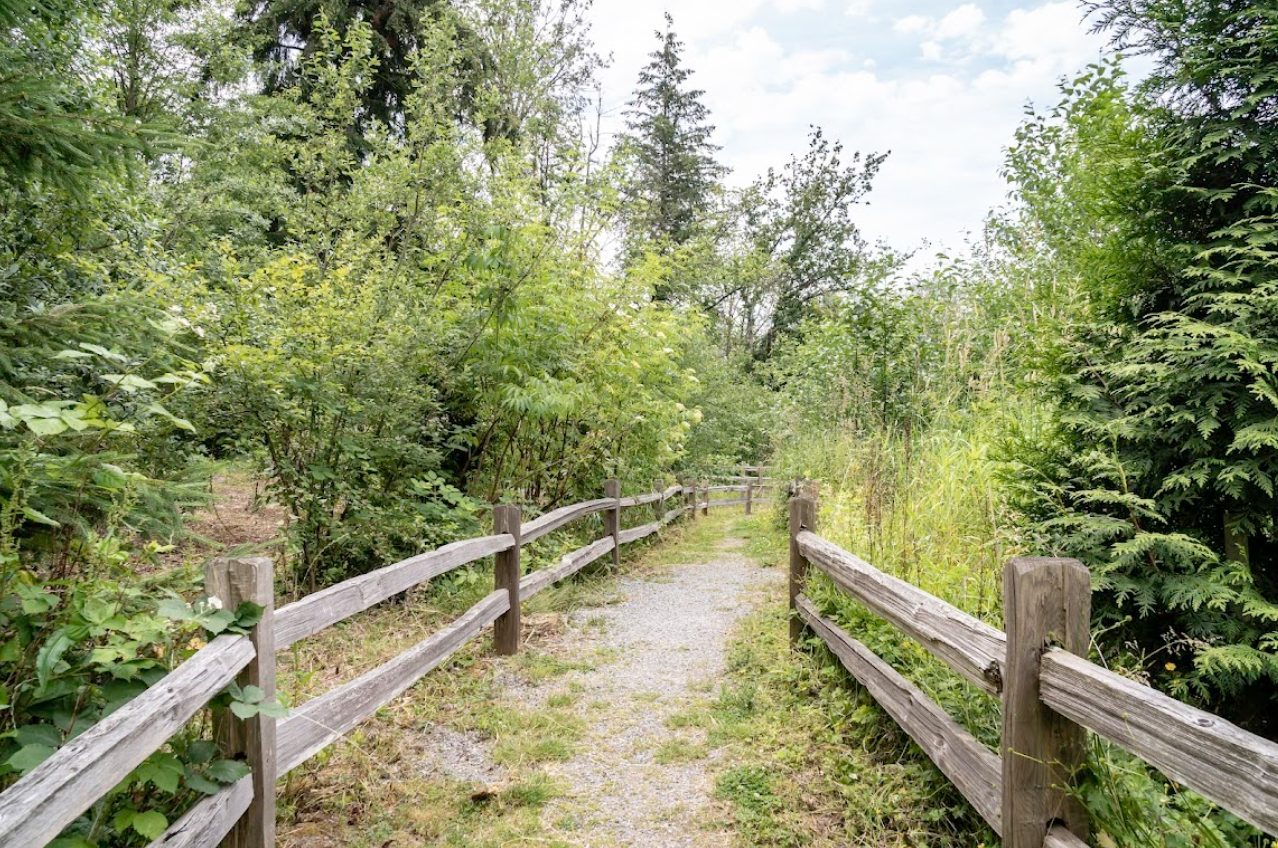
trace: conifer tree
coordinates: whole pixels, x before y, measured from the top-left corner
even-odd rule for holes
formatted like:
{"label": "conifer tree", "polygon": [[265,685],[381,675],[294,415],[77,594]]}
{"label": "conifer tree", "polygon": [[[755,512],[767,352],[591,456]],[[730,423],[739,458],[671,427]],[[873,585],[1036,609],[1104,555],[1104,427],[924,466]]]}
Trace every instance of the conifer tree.
{"label": "conifer tree", "polygon": [[650,62],[639,74],[637,90],[627,112],[628,133],[623,141],[631,156],[633,169],[629,189],[630,198],[638,207],[629,224],[632,250],[641,243],[665,252],[689,241],[696,234],[699,221],[708,207],[717,180],[727,172],[714,158],[720,148],[711,141],[715,126],[709,122],[710,112],[701,99],[705,92],[688,85],[693,72],[682,64],[683,44],[674,32],[672,16],[665,14],[666,29],[655,33],[661,45],[650,54]]}

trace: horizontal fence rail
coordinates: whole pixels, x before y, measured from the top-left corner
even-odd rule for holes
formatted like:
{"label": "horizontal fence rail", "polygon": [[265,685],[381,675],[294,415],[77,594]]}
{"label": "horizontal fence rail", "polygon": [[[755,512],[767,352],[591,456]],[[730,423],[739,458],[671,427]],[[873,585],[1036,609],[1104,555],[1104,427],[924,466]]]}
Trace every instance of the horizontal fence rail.
{"label": "horizontal fence rail", "polygon": [[[71,741],[0,795],[0,847],[42,848],[170,739],[232,682],[260,687],[272,698],[275,691],[275,653],[342,621],[457,568],[493,556],[496,589],[450,623],[395,658],[296,707],[280,722],[261,714],[243,721],[216,710],[214,731],[226,754],[246,760],[253,773],[199,801],[147,848],[266,848],[274,843],[274,778],[290,772],[381,709],[491,625],[498,654],[518,651],[520,603],[611,553],[615,562],[621,546],[650,537],[675,520],[714,507],[745,504],[767,484],[762,478],[745,476],[741,485],[715,486],[685,480],[669,487],[659,480],[651,491],[621,498],[619,481],[607,481],[606,497],[564,506],[522,523],[518,506],[495,505],[493,535],[459,541],[350,579],[274,610],[270,559],[214,560],[209,567],[208,592],[232,610],[247,601],[263,607],[262,620],[246,635],[218,636],[150,689]],[[521,548],[578,520],[602,512],[607,535],[562,557],[555,566],[521,574]],[[650,506],[653,521],[623,530],[622,510]],[[720,492],[745,492],[746,498],[727,500],[710,497]]]}
{"label": "horizontal fence rail", "polygon": [[[1090,588],[1087,570],[1074,559],[1024,558],[1010,561],[1004,573],[1006,634],[908,583],[883,572],[817,535],[816,498],[810,493],[790,500],[792,641],[796,641],[806,628],[816,635],[944,773],[1003,840],[1004,848],[1083,848],[1089,827],[1084,809],[1067,789],[1083,759],[1083,733],[1085,729],[1147,761],[1173,780],[1272,835],[1278,833],[1278,744],[1087,661]],[[804,593],[810,566],[827,575],[835,586],[907,635],[982,690],[1003,700],[1002,755],[989,750],[912,683],[817,609]]]}
{"label": "horizontal fence rail", "polygon": [[252,644],[246,636],[220,636],[155,685],[65,745],[0,795],[0,846],[40,846],[46,844],[120,782],[175,733],[230,682],[256,655]]}
{"label": "horizontal fence rail", "polygon": [[277,651],[390,598],[461,566],[510,549],[515,545],[514,536],[503,534],[456,542],[348,580],[280,608],[276,613],[275,643]]}

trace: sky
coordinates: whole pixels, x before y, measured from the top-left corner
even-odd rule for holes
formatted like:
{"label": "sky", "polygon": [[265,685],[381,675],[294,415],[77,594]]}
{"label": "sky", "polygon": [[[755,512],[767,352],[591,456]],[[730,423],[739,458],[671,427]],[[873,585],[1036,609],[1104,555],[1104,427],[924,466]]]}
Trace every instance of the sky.
{"label": "sky", "polygon": [[687,0],[665,4],[643,0],[595,0],[590,14],[596,47],[613,61],[601,74],[606,134],[624,129],[624,107],[668,10],[686,47],[684,57],[712,115],[721,161],[732,169],[729,185],[745,186],[771,166],[780,167],[805,148],[810,126],[817,125],[851,151],[891,152],[857,221],[867,236],[902,249],[960,247],[967,233],[978,233],[987,210],[1005,201],[1008,187],[997,172],[1028,102],[1047,108],[1057,101],[1057,83],[1104,55],[1107,38],[1091,32],[1078,2],[1023,0]]}

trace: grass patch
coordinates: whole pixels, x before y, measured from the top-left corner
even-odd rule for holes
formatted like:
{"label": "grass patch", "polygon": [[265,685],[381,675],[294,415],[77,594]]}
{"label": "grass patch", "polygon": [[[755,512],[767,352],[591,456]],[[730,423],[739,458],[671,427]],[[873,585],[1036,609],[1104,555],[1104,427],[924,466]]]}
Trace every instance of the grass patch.
{"label": "grass patch", "polygon": [[660,745],[654,754],[654,759],[658,764],[665,765],[675,763],[685,763],[703,759],[707,757],[710,749],[706,743],[676,737],[667,741]]}

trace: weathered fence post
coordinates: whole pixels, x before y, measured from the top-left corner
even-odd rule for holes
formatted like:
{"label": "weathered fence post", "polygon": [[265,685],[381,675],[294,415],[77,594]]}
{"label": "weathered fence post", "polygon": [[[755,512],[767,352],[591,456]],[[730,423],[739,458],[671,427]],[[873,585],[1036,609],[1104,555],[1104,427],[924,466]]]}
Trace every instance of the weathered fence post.
{"label": "weathered fence post", "polygon": [[745,515],[752,515],[753,485],[753,480],[748,470],[750,466],[742,465],[742,476],[745,477],[746,488],[745,499]]}
{"label": "weathered fence post", "polygon": [[690,515],[690,520],[695,521],[696,517],[696,504],[695,481],[690,488],[687,476],[678,478],[681,487],[685,489],[683,496],[685,511]]}
{"label": "weathered fence post", "polygon": [[665,511],[664,502],[664,480],[660,478],[654,479],[654,490],[657,494],[657,498],[654,502],[654,510],[659,528],[664,522]]}
{"label": "weathered fence post", "polygon": [[604,513],[606,532],[613,538],[614,544],[612,552],[612,558],[614,569],[620,566],[620,545],[621,511],[619,500],[621,496],[621,482],[617,479],[610,479],[605,482],[605,496],[618,502]]}
{"label": "weathered fence post", "polygon": [[494,581],[496,590],[505,589],[509,592],[510,609],[494,621],[494,639],[496,654],[509,657],[518,653],[521,636],[521,605],[520,590],[521,568],[521,509],[518,505],[498,504],[493,506],[493,535],[510,534],[514,539],[514,547],[494,555]]}
{"label": "weathered fence post", "polygon": [[790,534],[789,606],[791,611],[790,626],[790,638],[792,646],[798,641],[802,634],[804,627],[802,620],[797,616],[797,599],[803,590],[808,569],[808,562],[799,549],[797,538],[801,530],[816,531],[817,505],[815,498],[804,496],[796,496],[790,500],[789,530]]}
{"label": "weathered fence post", "polygon": [[1004,571],[1006,658],[1003,671],[1002,800],[1003,844],[1007,848],[1041,848],[1050,825],[1059,821],[1083,841],[1089,836],[1086,810],[1066,789],[1084,757],[1084,729],[1055,713],[1041,702],[1039,692],[1040,661],[1046,647],[1056,646],[1085,657],[1088,651],[1090,629],[1090,578],[1087,570],[1078,560],[1049,558],[1016,558],[1007,563]]}
{"label": "weathered fence post", "polygon": [[[214,735],[228,757],[242,758],[252,770],[253,799],[248,808],[221,843],[224,848],[273,848],[275,842],[276,719],[261,713],[241,720],[228,710],[216,712]],[[261,618],[248,633],[257,655],[236,678],[239,687],[254,686],[262,690],[266,701],[274,701],[276,694],[273,563],[269,558],[216,558],[206,566],[206,591],[228,610],[236,610],[246,602],[262,607]]]}
{"label": "weathered fence post", "polygon": [[709,516],[710,500],[711,496],[710,487],[710,481],[702,481],[705,483],[704,488],[704,500],[701,508],[703,516]]}

